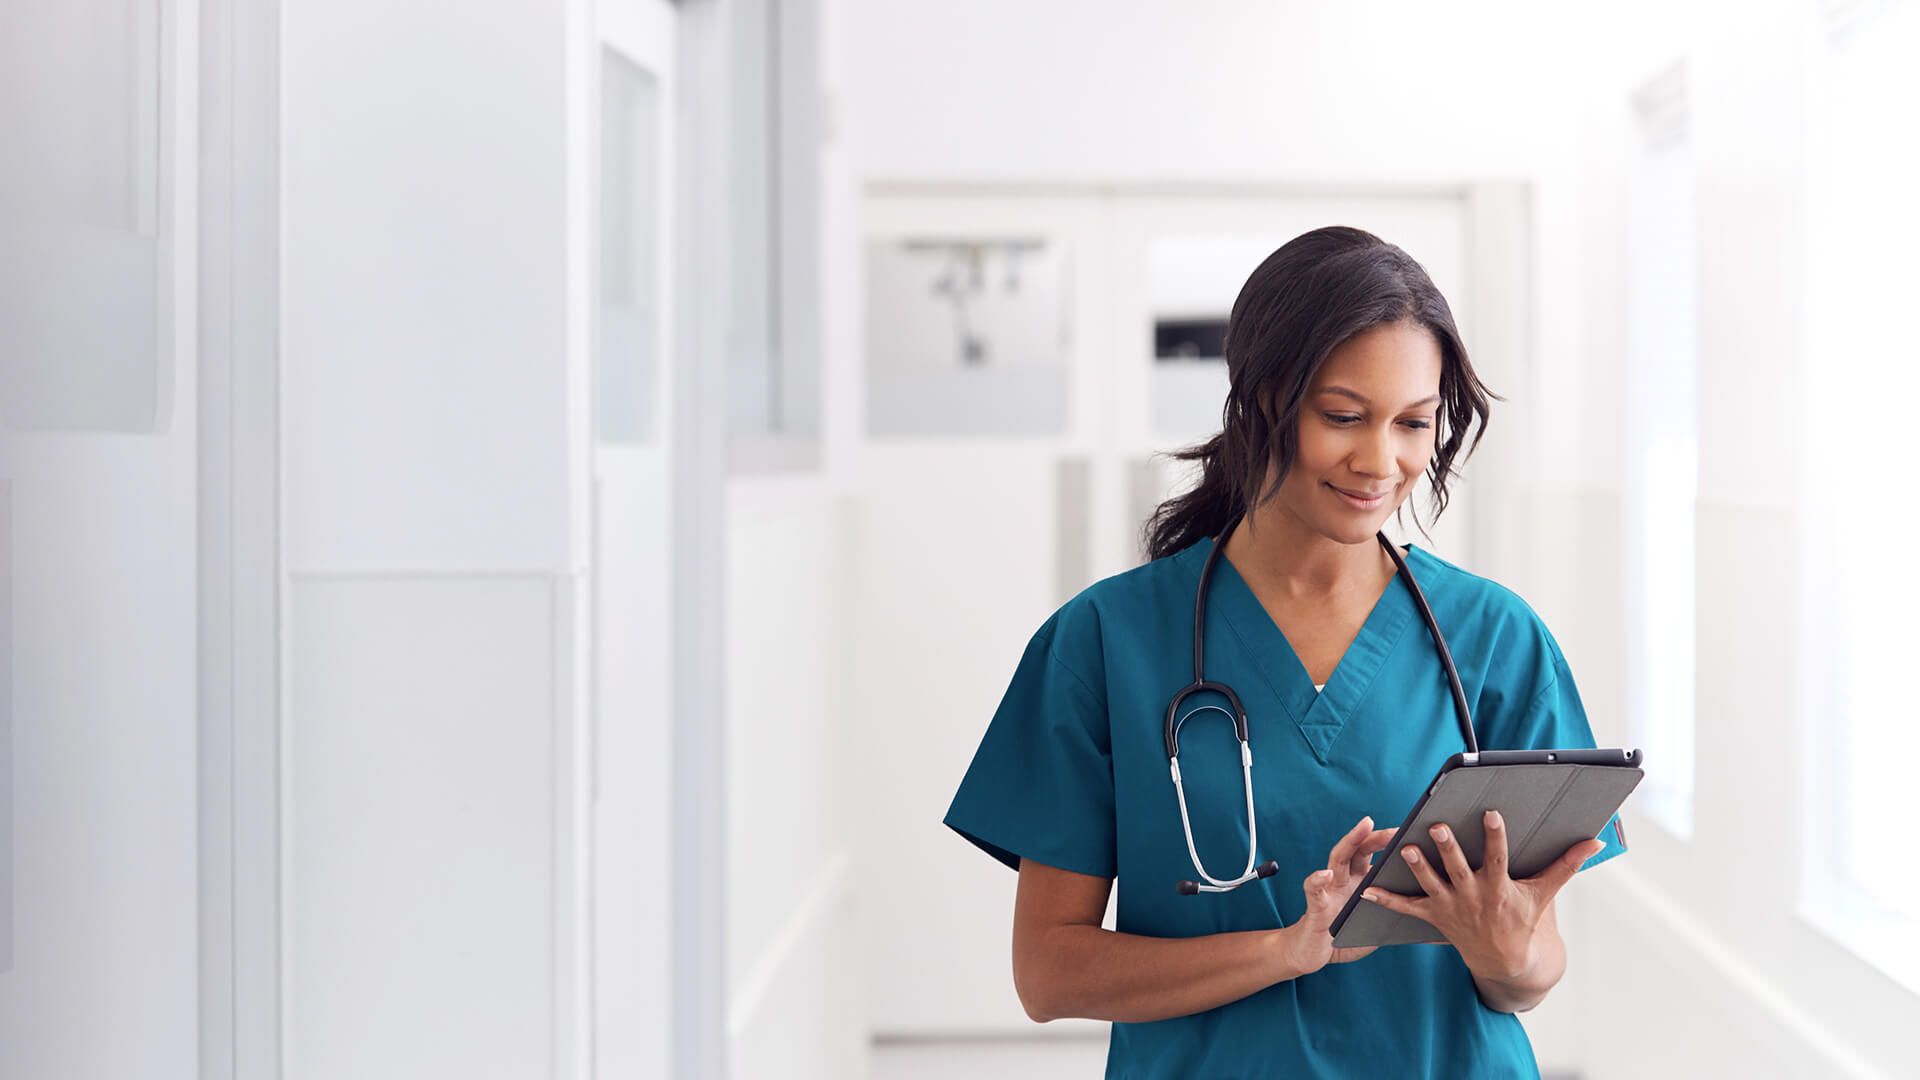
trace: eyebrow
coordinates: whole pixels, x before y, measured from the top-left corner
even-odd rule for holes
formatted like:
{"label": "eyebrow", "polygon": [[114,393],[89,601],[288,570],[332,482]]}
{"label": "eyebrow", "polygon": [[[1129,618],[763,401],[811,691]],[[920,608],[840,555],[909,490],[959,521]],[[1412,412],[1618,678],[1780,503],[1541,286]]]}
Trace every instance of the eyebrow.
{"label": "eyebrow", "polygon": [[[1350,398],[1365,406],[1372,406],[1370,400],[1357,392],[1340,386],[1332,386],[1321,389],[1320,394],[1335,394]],[[1442,399],[1436,394],[1407,406],[1411,408],[1437,403]]]}

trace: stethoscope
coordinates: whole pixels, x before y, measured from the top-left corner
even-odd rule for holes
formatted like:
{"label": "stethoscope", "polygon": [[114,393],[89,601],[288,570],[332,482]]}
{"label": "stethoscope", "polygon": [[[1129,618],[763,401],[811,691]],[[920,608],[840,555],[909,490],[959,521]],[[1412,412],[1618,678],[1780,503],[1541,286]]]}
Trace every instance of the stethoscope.
{"label": "stethoscope", "polygon": [[[1180,895],[1227,892],[1256,879],[1270,877],[1278,871],[1278,862],[1270,860],[1256,867],[1257,829],[1251,780],[1251,757],[1246,713],[1236,693],[1224,683],[1205,681],[1202,672],[1206,602],[1212,574],[1239,516],[1234,517],[1215,540],[1201,572],[1197,591],[1193,632],[1194,682],[1175,695],[1167,708],[1164,733],[1171,774],[1181,814],[1189,855],[1205,884],[1184,879],[1176,884]],[[1236,879],[1222,880],[1209,875],[1202,865],[1193,838],[1178,759],[1178,729],[1190,716],[1210,710],[1229,715],[1239,742],[1247,804],[1249,847],[1246,867]],[[1451,687],[1456,715],[1469,753],[1477,753],[1477,744],[1466,696],[1445,640],[1422,591],[1403,558],[1383,532],[1375,535],[1396,566],[1398,576],[1404,579],[1433,638]],[[1221,694],[1233,708],[1231,713],[1217,705],[1204,705],[1176,718],[1179,706],[1190,694],[1210,690]]]}

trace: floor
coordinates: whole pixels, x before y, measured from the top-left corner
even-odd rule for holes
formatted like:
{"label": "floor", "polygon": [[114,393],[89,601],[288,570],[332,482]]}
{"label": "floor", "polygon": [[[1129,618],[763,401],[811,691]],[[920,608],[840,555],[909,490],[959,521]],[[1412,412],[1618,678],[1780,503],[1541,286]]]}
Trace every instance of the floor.
{"label": "floor", "polygon": [[1067,1080],[1071,1078],[1101,1078],[1104,1073],[1107,1043],[1105,1038],[1035,1038],[1026,1039],[950,1041],[942,1040],[881,1042],[871,1049],[869,1080],[974,1080],[985,1076],[997,1080]]}
{"label": "floor", "polygon": [[[977,1080],[983,1076],[997,1080],[1070,1080],[1074,1078],[1100,1078],[1105,1070],[1106,1038],[1035,1038],[1026,1039],[949,1041],[945,1040],[884,1041],[871,1048],[869,1080]],[[1573,1073],[1544,1073],[1541,1080],[1579,1080]]]}

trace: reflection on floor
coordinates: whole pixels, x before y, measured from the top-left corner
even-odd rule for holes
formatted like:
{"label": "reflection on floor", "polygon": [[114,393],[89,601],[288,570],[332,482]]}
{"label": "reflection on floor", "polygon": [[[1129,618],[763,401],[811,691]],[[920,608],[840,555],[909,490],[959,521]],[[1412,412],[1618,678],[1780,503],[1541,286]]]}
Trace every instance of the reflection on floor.
{"label": "reflection on floor", "polygon": [[[1107,1041],[1104,1037],[1094,1038],[1056,1038],[885,1041],[872,1046],[868,1080],[976,1080],[985,1076],[997,1080],[1096,1080],[1104,1074]],[[1546,1072],[1541,1080],[1579,1080],[1576,1073]]]}

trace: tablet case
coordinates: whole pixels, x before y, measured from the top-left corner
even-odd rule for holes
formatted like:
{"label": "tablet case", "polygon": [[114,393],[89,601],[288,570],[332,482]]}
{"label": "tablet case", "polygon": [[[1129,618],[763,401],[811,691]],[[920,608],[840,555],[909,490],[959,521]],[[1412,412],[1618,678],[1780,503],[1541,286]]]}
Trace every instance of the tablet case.
{"label": "tablet case", "polygon": [[1608,750],[1500,751],[1453,755],[1441,768],[1437,777],[1330,927],[1334,948],[1443,942],[1447,939],[1426,921],[1391,911],[1363,898],[1365,888],[1376,886],[1401,895],[1424,896],[1424,891],[1399,853],[1407,844],[1416,844],[1430,864],[1445,877],[1445,867],[1428,829],[1445,821],[1461,846],[1469,866],[1479,869],[1485,850],[1484,811],[1491,809],[1501,812],[1509,835],[1509,875],[1516,879],[1534,876],[1579,842],[1595,838],[1643,777],[1640,751]]}

